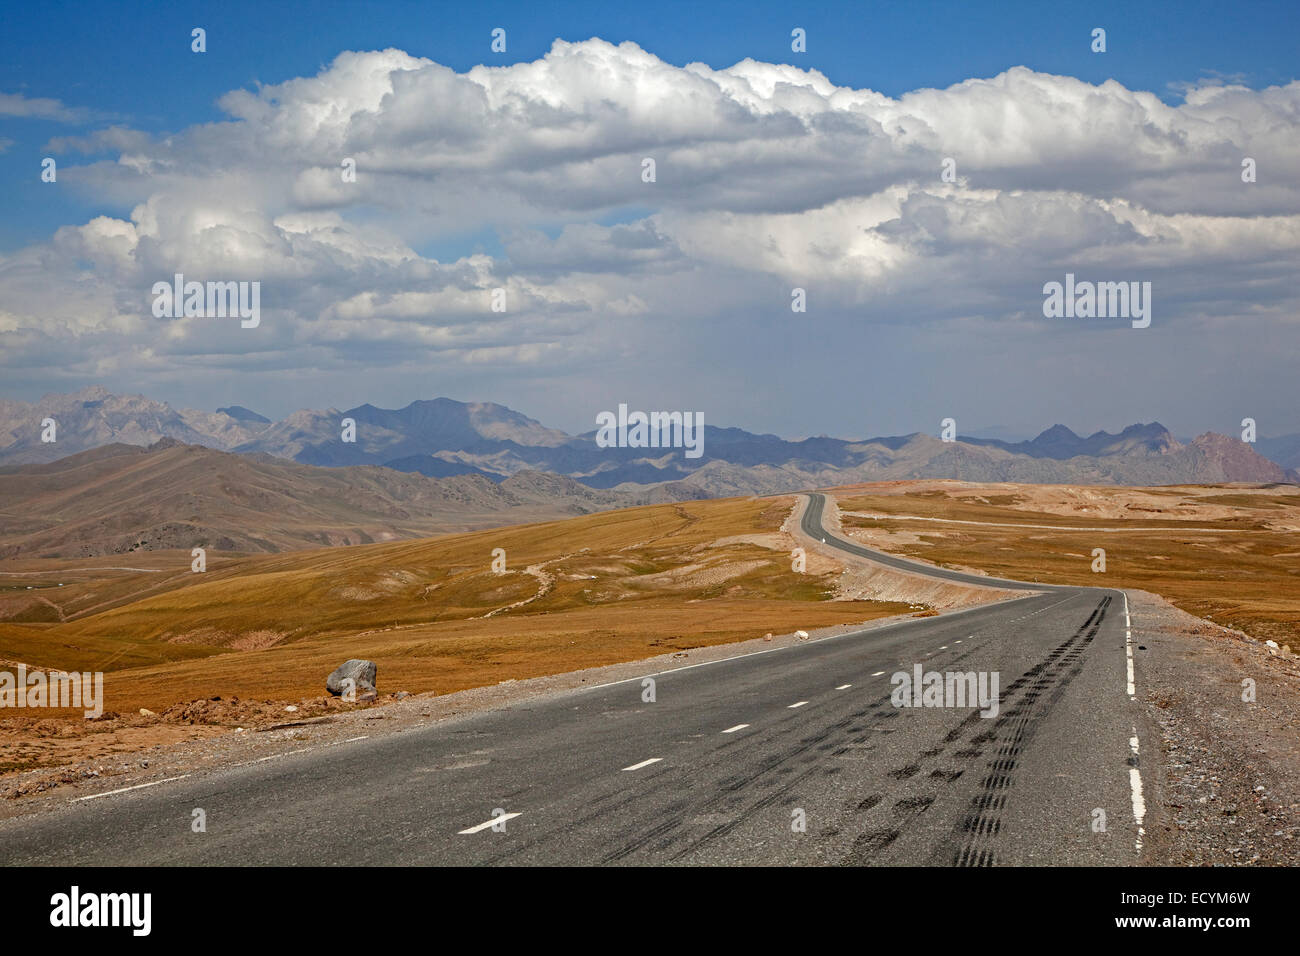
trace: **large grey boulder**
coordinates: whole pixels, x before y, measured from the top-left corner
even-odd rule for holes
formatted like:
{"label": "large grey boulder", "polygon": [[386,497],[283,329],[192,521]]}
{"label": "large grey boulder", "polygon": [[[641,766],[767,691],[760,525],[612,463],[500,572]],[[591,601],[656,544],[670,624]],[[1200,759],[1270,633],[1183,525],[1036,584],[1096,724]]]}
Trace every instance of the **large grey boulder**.
{"label": "large grey boulder", "polygon": [[376,664],[372,661],[360,659],[350,659],[342,664],[328,676],[326,684],[329,693],[336,696],[344,695],[349,689],[354,690],[357,700],[372,699],[377,696],[376,685]]}

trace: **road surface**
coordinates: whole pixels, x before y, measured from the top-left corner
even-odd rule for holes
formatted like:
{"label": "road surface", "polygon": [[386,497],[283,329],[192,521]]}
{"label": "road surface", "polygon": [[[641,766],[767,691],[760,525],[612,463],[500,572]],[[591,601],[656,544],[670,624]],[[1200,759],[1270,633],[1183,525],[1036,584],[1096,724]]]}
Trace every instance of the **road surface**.
{"label": "road surface", "polygon": [[[7,865],[711,864],[935,865],[1128,864],[1140,862],[1141,784],[1138,707],[1131,697],[1123,595],[1119,591],[1000,583],[1027,592],[1023,598],[656,674],[654,703],[644,701],[642,679],[573,691],[413,729],[229,769],[197,770],[188,777],[0,822],[0,862]],[[996,718],[968,707],[894,707],[890,675],[917,665],[926,671],[997,672],[1001,697]],[[992,580],[919,565],[847,542],[820,527],[823,497],[811,494],[803,523],[831,546],[890,565],[971,584]],[[205,811],[207,832],[191,830],[195,808]]]}

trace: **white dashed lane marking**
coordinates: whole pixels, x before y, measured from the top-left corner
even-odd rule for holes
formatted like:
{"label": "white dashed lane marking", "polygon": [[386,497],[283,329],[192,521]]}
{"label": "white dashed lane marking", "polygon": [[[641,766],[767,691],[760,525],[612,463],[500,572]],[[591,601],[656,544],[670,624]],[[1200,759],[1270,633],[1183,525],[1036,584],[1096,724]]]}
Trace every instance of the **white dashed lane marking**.
{"label": "white dashed lane marking", "polygon": [[499,815],[481,824],[458,831],[458,835],[471,835],[492,827],[497,824],[505,822],[521,815],[521,812],[513,812]]}
{"label": "white dashed lane marking", "polygon": [[624,768],[623,771],[634,771],[661,761],[664,758],[654,757]]}
{"label": "white dashed lane marking", "polygon": [[[751,726],[747,722],[733,726],[721,732],[725,734],[730,734]],[[628,769],[634,769],[633,767]]]}
{"label": "white dashed lane marking", "polygon": [[797,702],[788,706],[788,709],[794,709],[803,706],[810,702],[804,701]]}
{"label": "white dashed lane marking", "polygon": [[844,684],[836,687],[835,689],[838,691],[849,689],[853,684]]}

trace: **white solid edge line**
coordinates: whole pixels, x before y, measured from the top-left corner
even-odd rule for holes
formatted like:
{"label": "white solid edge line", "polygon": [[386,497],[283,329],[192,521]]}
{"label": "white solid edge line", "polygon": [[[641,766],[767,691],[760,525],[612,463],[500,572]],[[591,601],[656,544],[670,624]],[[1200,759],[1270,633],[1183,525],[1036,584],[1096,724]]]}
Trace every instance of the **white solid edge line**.
{"label": "white solid edge line", "polygon": [[789,705],[787,709],[792,709],[800,707],[806,705],[810,701],[804,700],[805,701],[800,701],[793,704]]}
{"label": "white solid edge line", "polygon": [[1135,699],[1136,692],[1131,627],[1127,597],[1126,593],[1122,592],[1124,597],[1126,621],[1126,641],[1125,645],[1126,655],[1126,691],[1130,699]]}
{"label": "white solid edge line", "polygon": [[655,763],[660,761],[664,758],[654,757],[624,768],[623,771],[634,771]]}
{"label": "white solid edge line", "polygon": [[[1143,846],[1145,806],[1141,776],[1138,767],[1130,767],[1130,781],[1132,808],[1138,836],[1135,845],[1135,850],[1140,852]],[[1129,742],[1132,753],[1135,758],[1139,756],[1139,743],[1135,727]]]}
{"label": "white solid edge line", "polygon": [[503,823],[521,815],[520,811],[519,812],[505,813],[483,823],[458,831],[458,835],[469,835],[474,834],[491,827],[499,823]]}
{"label": "white solid edge line", "polygon": [[[1143,848],[1145,808],[1145,803],[1140,770],[1138,766],[1131,766],[1129,776],[1132,810],[1137,832],[1135,843],[1135,851],[1140,853]],[[1135,700],[1135,685],[1130,610],[1126,592],[1120,591],[1124,598],[1126,640],[1125,644],[1126,656],[1126,691],[1131,700]],[[1136,728],[1133,726],[1129,744],[1132,755],[1135,759],[1139,757],[1139,741]]]}
{"label": "white solid edge line", "polygon": [[[746,723],[742,723],[724,730],[720,733],[726,734],[730,734],[749,727],[750,725]],[[627,769],[633,769],[632,767]]]}
{"label": "white solid edge line", "polygon": [[77,798],[72,802],[76,802],[100,798],[148,787],[186,778],[191,774],[185,774],[183,775],[167,778],[160,780],[127,787],[117,789],[103,793],[93,794]]}

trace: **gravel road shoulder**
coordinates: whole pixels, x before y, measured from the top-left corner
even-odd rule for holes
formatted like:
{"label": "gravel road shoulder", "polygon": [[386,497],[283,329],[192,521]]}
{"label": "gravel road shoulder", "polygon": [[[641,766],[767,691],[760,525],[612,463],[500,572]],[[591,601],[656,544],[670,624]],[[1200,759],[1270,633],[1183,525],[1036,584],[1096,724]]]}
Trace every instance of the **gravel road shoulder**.
{"label": "gravel road shoulder", "polygon": [[[1190,865],[1300,865],[1300,683],[1300,661],[1283,650],[1178,610],[1156,594],[1129,590],[1138,694],[1163,739],[1163,779],[1155,781],[1158,804],[1152,816],[1145,864]],[[1242,700],[1247,680],[1254,683],[1254,702]]]}

